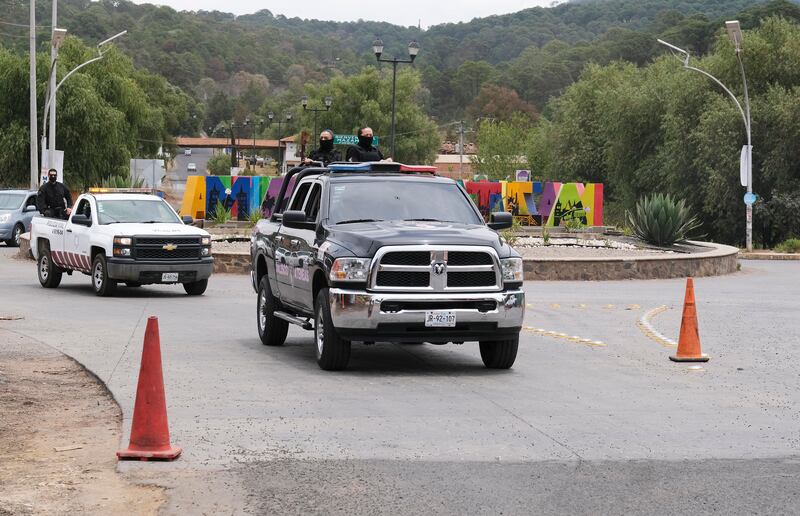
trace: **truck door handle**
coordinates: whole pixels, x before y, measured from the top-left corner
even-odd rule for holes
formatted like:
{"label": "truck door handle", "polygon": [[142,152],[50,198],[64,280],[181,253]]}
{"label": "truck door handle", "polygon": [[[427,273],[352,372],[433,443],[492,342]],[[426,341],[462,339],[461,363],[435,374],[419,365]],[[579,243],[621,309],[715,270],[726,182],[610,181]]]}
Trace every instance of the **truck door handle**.
{"label": "truck door handle", "polygon": [[73,231],[70,229],[66,229],[66,233],[67,232],[71,233]]}
{"label": "truck door handle", "polygon": [[298,245],[300,242],[301,241],[297,239],[293,239],[289,242],[293,245]]}

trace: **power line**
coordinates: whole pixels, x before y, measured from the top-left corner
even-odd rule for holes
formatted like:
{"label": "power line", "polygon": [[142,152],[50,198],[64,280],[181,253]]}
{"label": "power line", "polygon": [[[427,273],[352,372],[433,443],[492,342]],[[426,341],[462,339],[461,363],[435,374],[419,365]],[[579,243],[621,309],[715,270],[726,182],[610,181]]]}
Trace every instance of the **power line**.
{"label": "power line", "polygon": [[[0,21],[0,25],[5,25],[12,26],[16,27],[29,28],[30,24],[21,24],[9,22],[1,20]],[[37,25],[36,28],[49,28],[52,26],[48,25]]]}
{"label": "power line", "polygon": [[17,38],[29,38],[29,35],[23,35],[11,34],[3,32],[0,32],[0,36],[14,37]]}

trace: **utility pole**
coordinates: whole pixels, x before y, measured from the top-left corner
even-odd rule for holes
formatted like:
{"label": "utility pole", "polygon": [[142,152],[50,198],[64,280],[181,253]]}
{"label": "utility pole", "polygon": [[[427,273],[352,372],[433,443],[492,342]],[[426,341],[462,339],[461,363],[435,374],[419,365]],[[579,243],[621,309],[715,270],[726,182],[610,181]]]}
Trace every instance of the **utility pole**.
{"label": "utility pole", "polygon": [[34,190],[38,189],[40,172],[38,162],[38,153],[37,138],[38,134],[37,111],[36,65],[36,42],[35,11],[35,0],[30,0],[30,35],[29,50],[30,54],[29,63],[30,105],[30,188]]}
{"label": "utility pole", "polygon": [[[49,147],[48,160],[49,168],[54,168],[56,145],[56,107],[55,94],[57,75],[57,71],[52,68],[56,65],[56,60],[58,52],[58,46],[54,37],[51,41],[51,68],[49,90],[53,96],[53,100],[50,104],[49,136],[48,143]],[[57,25],[57,0],[52,0],[52,19],[51,28],[54,35]],[[62,172],[62,182],[63,180],[63,169]]]}
{"label": "utility pole", "polygon": [[463,180],[463,165],[464,143],[464,122],[462,119],[459,123],[459,179]]}

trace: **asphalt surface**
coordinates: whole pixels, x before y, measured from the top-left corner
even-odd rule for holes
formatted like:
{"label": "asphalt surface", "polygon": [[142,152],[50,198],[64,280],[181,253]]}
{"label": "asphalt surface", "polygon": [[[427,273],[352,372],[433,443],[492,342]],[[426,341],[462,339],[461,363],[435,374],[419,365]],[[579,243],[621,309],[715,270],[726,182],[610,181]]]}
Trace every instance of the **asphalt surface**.
{"label": "asphalt surface", "polygon": [[318,370],[310,333],[293,328],[284,348],[262,347],[255,328],[255,296],[246,276],[214,275],[204,297],[187,297],[180,287],[156,286],[120,290],[119,298],[95,298],[87,276],[65,277],[61,287],[47,292],[37,284],[34,263],[7,259],[11,251],[0,248],[0,315],[24,315],[22,320],[0,322],[3,328],[41,340],[76,358],[105,381],[123,409],[125,438],[129,430],[146,316],[158,315],[172,440],[185,449],[181,459],[172,463],[122,463],[118,469],[131,479],[169,486],[168,514],[202,511],[265,514],[418,514],[645,513],[797,514],[800,510],[800,356],[796,315],[800,310],[800,262],[743,262],[743,271],[729,276],[694,280],[703,350],[713,358],[699,369],[667,360],[673,350],[646,337],[635,324],[646,312],[663,304],[671,308],[650,320],[663,334],[676,339],[685,284],[682,280],[599,282],[533,282],[526,284],[529,306],[525,325],[578,337],[572,340],[523,332],[517,362],[511,371],[488,371],[481,364],[477,345],[354,345],[349,371],[334,373]]}
{"label": "asphalt surface", "polygon": [[[213,155],[213,149],[209,148],[201,148],[191,149],[192,153],[190,156],[185,156],[183,148],[178,148],[174,161],[174,166],[170,173],[179,180],[185,182],[188,175],[205,175],[207,167],[207,163]],[[194,163],[197,168],[197,172],[190,172],[186,169],[189,163]]]}

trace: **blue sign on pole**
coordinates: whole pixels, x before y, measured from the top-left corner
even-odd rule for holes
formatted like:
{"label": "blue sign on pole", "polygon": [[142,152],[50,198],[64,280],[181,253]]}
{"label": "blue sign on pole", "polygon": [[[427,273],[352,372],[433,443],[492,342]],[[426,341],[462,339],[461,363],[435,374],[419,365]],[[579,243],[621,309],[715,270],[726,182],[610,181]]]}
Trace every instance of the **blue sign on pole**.
{"label": "blue sign on pole", "polygon": [[749,206],[750,205],[754,204],[757,198],[757,195],[749,192],[745,194],[744,199],[744,203]]}

